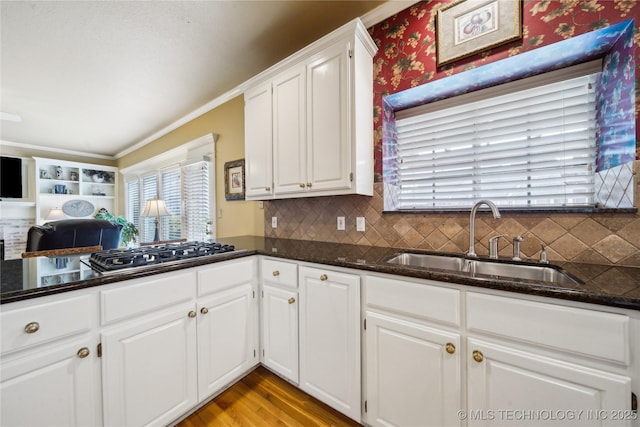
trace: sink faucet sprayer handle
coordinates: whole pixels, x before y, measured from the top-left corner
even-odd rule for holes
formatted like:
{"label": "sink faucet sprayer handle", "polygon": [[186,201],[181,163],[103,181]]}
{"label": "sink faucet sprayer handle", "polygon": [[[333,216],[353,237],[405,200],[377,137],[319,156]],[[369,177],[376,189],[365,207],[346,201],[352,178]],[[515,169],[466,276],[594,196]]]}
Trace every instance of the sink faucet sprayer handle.
{"label": "sink faucet sprayer handle", "polygon": [[548,264],[549,262],[547,257],[547,253],[544,244],[541,244],[541,249],[539,262],[544,264]]}
{"label": "sink faucet sprayer handle", "polygon": [[505,238],[506,234],[502,234],[490,238],[489,241],[489,258],[493,259],[497,259],[499,250],[498,246],[499,238],[504,236]]}
{"label": "sink faucet sprayer handle", "polygon": [[515,261],[521,261],[520,254],[520,243],[524,240],[522,236],[516,236],[513,240],[513,258],[511,258]]}

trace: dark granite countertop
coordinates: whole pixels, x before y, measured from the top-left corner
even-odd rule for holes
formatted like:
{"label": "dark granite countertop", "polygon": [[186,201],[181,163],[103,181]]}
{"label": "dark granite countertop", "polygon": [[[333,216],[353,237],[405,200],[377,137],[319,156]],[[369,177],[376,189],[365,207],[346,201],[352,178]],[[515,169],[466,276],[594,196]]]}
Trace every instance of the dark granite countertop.
{"label": "dark granite countertop", "polygon": [[[105,274],[96,273],[88,269],[82,272],[82,278],[70,276],[72,280],[65,283],[37,284],[28,283],[28,269],[35,268],[36,259],[2,261],[2,286],[0,292],[0,303],[5,303],[116,282],[257,254],[287,259],[403,276],[448,282],[477,287],[618,307],[636,310],[640,310],[640,266],[619,266],[573,263],[553,263],[581,281],[575,285],[559,285],[522,280],[507,279],[490,276],[475,276],[467,273],[402,266],[385,262],[393,255],[406,249],[351,245],[323,242],[269,238],[253,236],[216,239],[222,243],[228,243],[246,251],[229,253],[222,256],[198,258],[178,264],[156,265],[149,269]],[[23,286],[17,282],[27,283]]]}

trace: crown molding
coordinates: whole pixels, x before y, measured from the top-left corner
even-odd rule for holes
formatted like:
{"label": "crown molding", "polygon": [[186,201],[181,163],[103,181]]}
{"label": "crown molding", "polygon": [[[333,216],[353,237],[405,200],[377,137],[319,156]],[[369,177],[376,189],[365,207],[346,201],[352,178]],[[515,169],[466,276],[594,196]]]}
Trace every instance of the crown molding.
{"label": "crown molding", "polygon": [[28,144],[4,140],[0,140],[0,146],[10,146],[29,150],[34,151],[42,151],[54,153],[59,153],[68,155],[85,157],[101,159],[108,160],[116,160],[118,157],[113,156],[87,152],[83,152],[75,150],[70,150],[37,145],[33,144]]}

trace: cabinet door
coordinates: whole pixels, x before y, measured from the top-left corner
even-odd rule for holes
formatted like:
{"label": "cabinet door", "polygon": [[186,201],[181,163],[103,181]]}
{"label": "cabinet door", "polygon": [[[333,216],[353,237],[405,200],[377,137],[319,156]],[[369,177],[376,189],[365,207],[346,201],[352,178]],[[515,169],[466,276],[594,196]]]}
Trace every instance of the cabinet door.
{"label": "cabinet door", "polygon": [[270,286],[264,284],[262,294],[262,320],[263,342],[263,355],[262,362],[271,369],[292,381],[298,384],[298,293],[290,290],[285,290]]}
{"label": "cabinet door", "polygon": [[306,171],[305,98],[305,66],[297,66],[277,76],[273,82],[273,127],[274,177],[274,188],[275,194],[305,192],[307,180]]}
{"label": "cabinet door", "polygon": [[103,333],[103,377],[104,413],[105,425],[112,426],[166,425],[197,404],[197,380],[196,325],[195,312],[190,312],[189,307],[183,305],[181,309],[169,310],[158,316],[140,321],[128,322],[126,326],[112,329]]}
{"label": "cabinet door", "polygon": [[[612,414],[617,411],[630,411],[631,397],[630,378],[569,363],[495,344],[469,338],[467,358],[469,425],[491,426],[495,425],[544,426],[567,425],[567,419],[545,417],[543,410],[548,414],[561,414],[571,411],[576,414],[575,425],[630,425],[630,421],[617,421],[612,419]],[[526,410],[530,414],[541,413],[540,417],[534,416],[517,419],[508,417],[514,416],[516,410]],[[606,421],[598,417],[598,413],[606,414]],[[472,411],[478,411],[474,417]]]}
{"label": "cabinet door", "polygon": [[256,306],[254,298],[254,290],[252,284],[246,283],[224,291],[219,292],[199,301],[198,326],[198,393],[200,401],[220,390],[252,368],[258,361],[256,337]]}
{"label": "cabinet door", "polygon": [[[35,349],[24,355],[9,361],[3,360],[1,369],[0,390],[0,426],[85,426],[101,424],[99,394],[99,363],[93,350],[95,345],[87,339],[63,345],[56,345],[45,350]],[[89,356],[80,357],[78,351],[84,348],[89,349]]]}
{"label": "cabinet door", "polygon": [[360,420],[361,416],[360,331],[360,284],[358,276],[319,269],[304,267],[300,267],[299,273],[300,295],[300,388],[355,420]]}
{"label": "cabinet door", "polygon": [[349,64],[348,43],[340,42],[329,47],[307,64],[307,176],[311,186],[309,191],[318,191],[351,188],[350,171],[351,160],[350,139],[350,105]]}
{"label": "cabinet door", "polygon": [[247,198],[270,197],[273,193],[272,185],[273,179],[272,166],[272,96],[270,83],[255,88],[245,93],[245,189]]}
{"label": "cabinet door", "polygon": [[374,313],[368,312],[366,318],[366,378],[367,422],[374,426],[448,426],[461,425],[457,413],[461,406],[460,335]]}

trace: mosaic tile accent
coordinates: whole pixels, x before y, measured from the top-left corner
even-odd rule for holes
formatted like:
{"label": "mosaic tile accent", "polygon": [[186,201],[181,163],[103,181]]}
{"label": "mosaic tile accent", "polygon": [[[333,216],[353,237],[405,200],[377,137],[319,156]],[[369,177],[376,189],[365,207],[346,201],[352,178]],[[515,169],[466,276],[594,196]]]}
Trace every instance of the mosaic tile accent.
{"label": "mosaic tile accent", "polygon": [[[384,183],[374,183],[374,197],[356,195],[278,200],[265,202],[265,236],[318,241],[348,243],[386,247],[416,248],[420,249],[461,253],[467,251],[469,243],[469,213],[384,213]],[[599,214],[575,213],[519,213],[506,211],[498,221],[487,212],[479,212],[476,219],[476,251],[482,255],[488,255],[488,239],[494,235],[507,234],[509,238],[500,240],[500,257],[511,257],[513,249],[511,239],[517,235],[522,235],[521,251],[525,258],[538,259],[542,243],[546,246],[549,259],[553,261],[570,261],[597,264],[624,265],[640,266],[640,213],[603,213]],[[632,178],[630,184],[635,190],[636,207],[640,198],[640,160],[629,164]],[[336,216],[346,216],[347,231],[336,231]],[[365,216],[366,232],[354,231],[357,216]],[[278,229],[271,229],[271,216],[278,216]],[[617,173],[623,183],[627,172]]]}
{"label": "mosaic tile accent", "polygon": [[633,161],[619,166],[599,172],[595,174],[595,188],[596,200],[602,207],[613,208],[628,208],[633,207]]}

